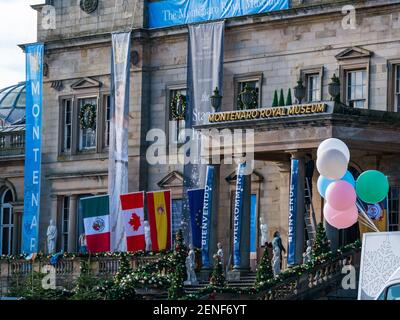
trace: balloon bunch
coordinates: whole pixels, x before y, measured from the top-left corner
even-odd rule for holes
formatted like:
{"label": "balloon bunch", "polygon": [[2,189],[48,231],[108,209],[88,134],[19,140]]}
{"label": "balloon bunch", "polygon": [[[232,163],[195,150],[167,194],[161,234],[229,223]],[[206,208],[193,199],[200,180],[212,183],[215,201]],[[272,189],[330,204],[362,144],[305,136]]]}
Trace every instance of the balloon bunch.
{"label": "balloon bunch", "polygon": [[320,145],[317,152],[317,169],[320,174],[317,184],[317,187],[320,194],[326,201],[324,208],[324,216],[327,222],[332,226],[338,229],[345,229],[350,227],[358,221],[357,197],[367,203],[374,204],[380,202],[387,196],[389,189],[389,185],[387,177],[381,172],[373,170],[367,171],[360,175],[356,182],[351,173],[347,170],[350,158],[350,153],[346,144],[338,139],[333,138],[323,141]]}

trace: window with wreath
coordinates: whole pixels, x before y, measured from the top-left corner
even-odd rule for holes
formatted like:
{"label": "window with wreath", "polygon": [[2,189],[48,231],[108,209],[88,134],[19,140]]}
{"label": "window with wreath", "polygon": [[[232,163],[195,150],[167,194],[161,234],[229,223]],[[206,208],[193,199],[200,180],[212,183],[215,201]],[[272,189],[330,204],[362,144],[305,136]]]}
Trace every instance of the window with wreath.
{"label": "window with wreath", "polygon": [[79,151],[91,150],[96,148],[96,127],[97,105],[97,98],[82,98],[78,100],[78,106],[79,128]]}
{"label": "window with wreath", "polygon": [[170,88],[169,91],[168,101],[169,111],[169,126],[173,126],[169,128],[169,139],[173,142],[179,143],[183,143],[185,139],[184,137],[180,137],[179,135],[185,128],[185,115],[187,108],[187,92],[186,88]]}
{"label": "window with wreath", "polygon": [[253,74],[238,75],[234,77],[234,92],[236,109],[240,110],[251,109],[255,109],[261,107],[261,95],[262,77],[262,73],[251,73]]}

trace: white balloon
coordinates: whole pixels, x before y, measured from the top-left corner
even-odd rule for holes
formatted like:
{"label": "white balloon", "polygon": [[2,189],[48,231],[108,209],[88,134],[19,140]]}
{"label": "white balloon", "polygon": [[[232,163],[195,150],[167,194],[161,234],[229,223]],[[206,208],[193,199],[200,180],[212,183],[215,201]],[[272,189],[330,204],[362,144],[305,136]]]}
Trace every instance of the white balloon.
{"label": "white balloon", "polygon": [[320,174],[325,177],[329,179],[338,180],[342,178],[346,174],[348,166],[348,161],[345,155],[340,151],[336,149],[330,149],[323,152],[318,156],[316,164],[317,169]]}
{"label": "white balloon", "polygon": [[321,157],[319,156],[325,151],[331,149],[336,149],[342,152],[345,156],[348,162],[349,160],[350,162],[350,152],[346,144],[342,141],[338,139],[334,138],[330,138],[323,141],[319,146],[317,152],[317,157]]}

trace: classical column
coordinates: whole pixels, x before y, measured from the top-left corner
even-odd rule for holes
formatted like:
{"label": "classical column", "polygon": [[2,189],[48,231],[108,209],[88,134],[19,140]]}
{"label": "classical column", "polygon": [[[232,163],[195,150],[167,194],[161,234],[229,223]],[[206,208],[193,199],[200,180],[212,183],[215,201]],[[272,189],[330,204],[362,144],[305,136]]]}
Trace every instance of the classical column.
{"label": "classical column", "polygon": [[288,264],[290,265],[302,263],[302,257],[304,250],[304,241],[305,223],[304,219],[305,215],[305,205],[304,201],[305,191],[305,161],[304,154],[299,152],[293,152],[291,155],[291,167],[289,191],[289,210],[288,241]]}
{"label": "classical column", "polygon": [[70,196],[69,209],[69,214],[68,235],[68,252],[76,252],[77,234],[76,236],[77,224],[77,195],[72,195]]}

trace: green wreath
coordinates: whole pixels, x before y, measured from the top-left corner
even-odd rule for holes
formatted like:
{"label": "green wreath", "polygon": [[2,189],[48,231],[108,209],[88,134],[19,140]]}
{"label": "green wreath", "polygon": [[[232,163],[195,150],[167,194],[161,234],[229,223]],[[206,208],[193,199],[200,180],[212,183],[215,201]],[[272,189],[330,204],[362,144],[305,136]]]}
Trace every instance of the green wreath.
{"label": "green wreath", "polygon": [[[187,103],[186,96],[183,95],[179,93],[177,93],[173,98],[170,105],[171,112],[171,116],[173,120],[184,120],[185,118],[185,114]],[[182,106],[181,110],[177,110],[177,104],[179,100],[180,102],[181,100]]]}
{"label": "green wreath", "polygon": [[[247,84],[244,89],[241,93],[239,93],[237,100],[238,106],[238,110],[255,109],[259,108],[258,107],[258,93],[256,89],[252,88],[250,88]],[[244,91],[250,92],[252,97],[251,100],[250,104],[246,106],[243,102],[242,99],[242,95],[246,92]]]}
{"label": "green wreath", "polygon": [[92,104],[84,104],[80,109],[79,120],[81,129],[95,129],[96,125],[96,106]]}

